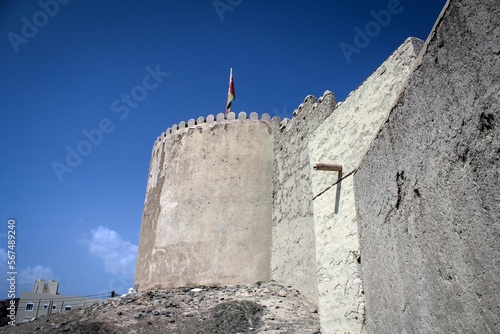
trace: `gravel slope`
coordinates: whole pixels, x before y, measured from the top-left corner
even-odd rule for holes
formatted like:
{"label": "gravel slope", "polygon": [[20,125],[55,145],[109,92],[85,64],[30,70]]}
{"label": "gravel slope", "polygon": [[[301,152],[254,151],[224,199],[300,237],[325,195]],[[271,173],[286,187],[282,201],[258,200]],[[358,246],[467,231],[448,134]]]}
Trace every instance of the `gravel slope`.
{"label": "gravel slope", "polygon": [[319,333],[319,319],[316,308],[296,291],[272,282],[244,286],[222,287],[205,287],[158,290],[129,294],[123,297],[116,297],[95,304],[83,310],[74,310],[40,318],[28,323],[0,328],[0,333],[79,333],[84,334],[117,333],[177,333],[181,334],[212,333],[295,333],[308,334]]}

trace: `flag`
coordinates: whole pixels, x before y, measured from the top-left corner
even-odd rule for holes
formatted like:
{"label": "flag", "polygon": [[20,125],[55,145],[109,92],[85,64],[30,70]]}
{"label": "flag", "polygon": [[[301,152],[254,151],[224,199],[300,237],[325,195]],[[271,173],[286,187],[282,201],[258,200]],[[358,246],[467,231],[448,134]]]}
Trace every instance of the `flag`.
{"label": "flag", "polygon": [[231,67],[230,73],[230,77],[228,93],[227,101],[226,106],[226,115],[230,112],[231,112],[232,101],[235,100],[235,92],[233,78],[232,72],[232,68]]}

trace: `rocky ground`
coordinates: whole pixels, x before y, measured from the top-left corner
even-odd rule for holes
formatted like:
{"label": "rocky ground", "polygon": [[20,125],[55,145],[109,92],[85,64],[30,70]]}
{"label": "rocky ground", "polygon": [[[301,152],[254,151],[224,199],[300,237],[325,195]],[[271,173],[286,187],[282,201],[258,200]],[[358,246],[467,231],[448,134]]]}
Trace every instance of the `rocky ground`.
{"label": "rocky ground", "polygon": [[73,310],[40,318],[30,322],[14,326],[0,327],[0,333],[75,333],[79,334],[124,333],[177,333],[181,334],[232,333],[282,333],[319,334],[319,319],[316,308],[296,291],[273,282],[245,286],[223,287],[205,287],[148,291],[139,293],[132,293],[122,297],[111,298],[81,310]]}

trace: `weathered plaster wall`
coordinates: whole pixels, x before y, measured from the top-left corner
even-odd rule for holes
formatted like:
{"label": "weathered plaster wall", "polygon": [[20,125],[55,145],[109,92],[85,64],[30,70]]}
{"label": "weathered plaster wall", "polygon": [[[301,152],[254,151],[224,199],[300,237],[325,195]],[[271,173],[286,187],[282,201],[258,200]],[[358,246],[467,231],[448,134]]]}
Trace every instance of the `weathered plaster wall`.
{"label": "weathered plaster wall", "polygon": [[411,76],[406,88],[355,175],[355,189],[366,305],[368,333],[498,333],[500,326],[500,47],[500,6],[497,0],[455,0],[449,2],[428,41],[419,66]]}
{"label": "weathered plaster wall", "polygon": [[[258,120],[255,114],[248,120],[225,120],[221,114],[216,122],[212,117],[199,120],[196,126],[194,120],[173,127],[174,131],[169,130],[155,143],[150,169],[138,254],[135,283],[138,289],[143,290],[155,287],[167,287],[211,284],[228,285],[270,280],[270,254],[272,207],[273,129],[280,123],[269,120],[268,115],[263,116],[264,120]],[[232,112],[228,118],[235,118]]]}
{"label": "weathered plaster wall", "polygon": [[273,181],[274,185],[273,208],[272,246],[271,258],[272,279],[293,286],[317,305],[316,266],[315,244],[312,207],[311,173],[309,167],[309,157],[307,147],[310,133],[327,117],[331,114],[335,107],[335,99],[334,94],[328,91],[318,100],[312,96],[308,96],[298,109],[294,111],[294,117],[288,121],[283,121],[280,130],[275,133],[274,152],[275,157]]}
{"label": "weathered plaster wall", "polygon": [[[352,174],[356,171],[361,160],[369,145],[387,116],[424,42],[413,38],[409,38],[356,90],[314,131],[309,140],[308,149],[310,161],[308,168],[311,173],[314,220],[320,319],[323,333],[359,333],[363,331],[365,317],[363,288],[359,268],[359,250]],[[317,163],[329,163],[342,164],[343,169],[342,173],[327,171],[313,171],[313,166]]]}

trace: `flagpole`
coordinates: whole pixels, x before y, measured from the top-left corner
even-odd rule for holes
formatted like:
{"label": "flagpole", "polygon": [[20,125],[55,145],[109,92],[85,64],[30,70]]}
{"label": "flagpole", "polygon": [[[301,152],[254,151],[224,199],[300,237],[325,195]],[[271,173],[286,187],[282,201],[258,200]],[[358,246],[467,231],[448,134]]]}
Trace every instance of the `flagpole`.
{"label": "flagpole", "polygon": [[228,91],[226,99],[225,112],[226,118],[228,114],[228,107],[229,97],[230,83],[232,71],[232,67],[231,66],[230,71],[229,81],[228,88],[229,86]]}
{"label": "flagpole", "polygon": [[[231,91],[231,87],[232,73],[232,66],[230,69],[229,87],[228,92],[228,98],[227,105],[229,102],[229,95]],[[227,109],[226,112],[227,115],[230,111],[230,109]]]}

